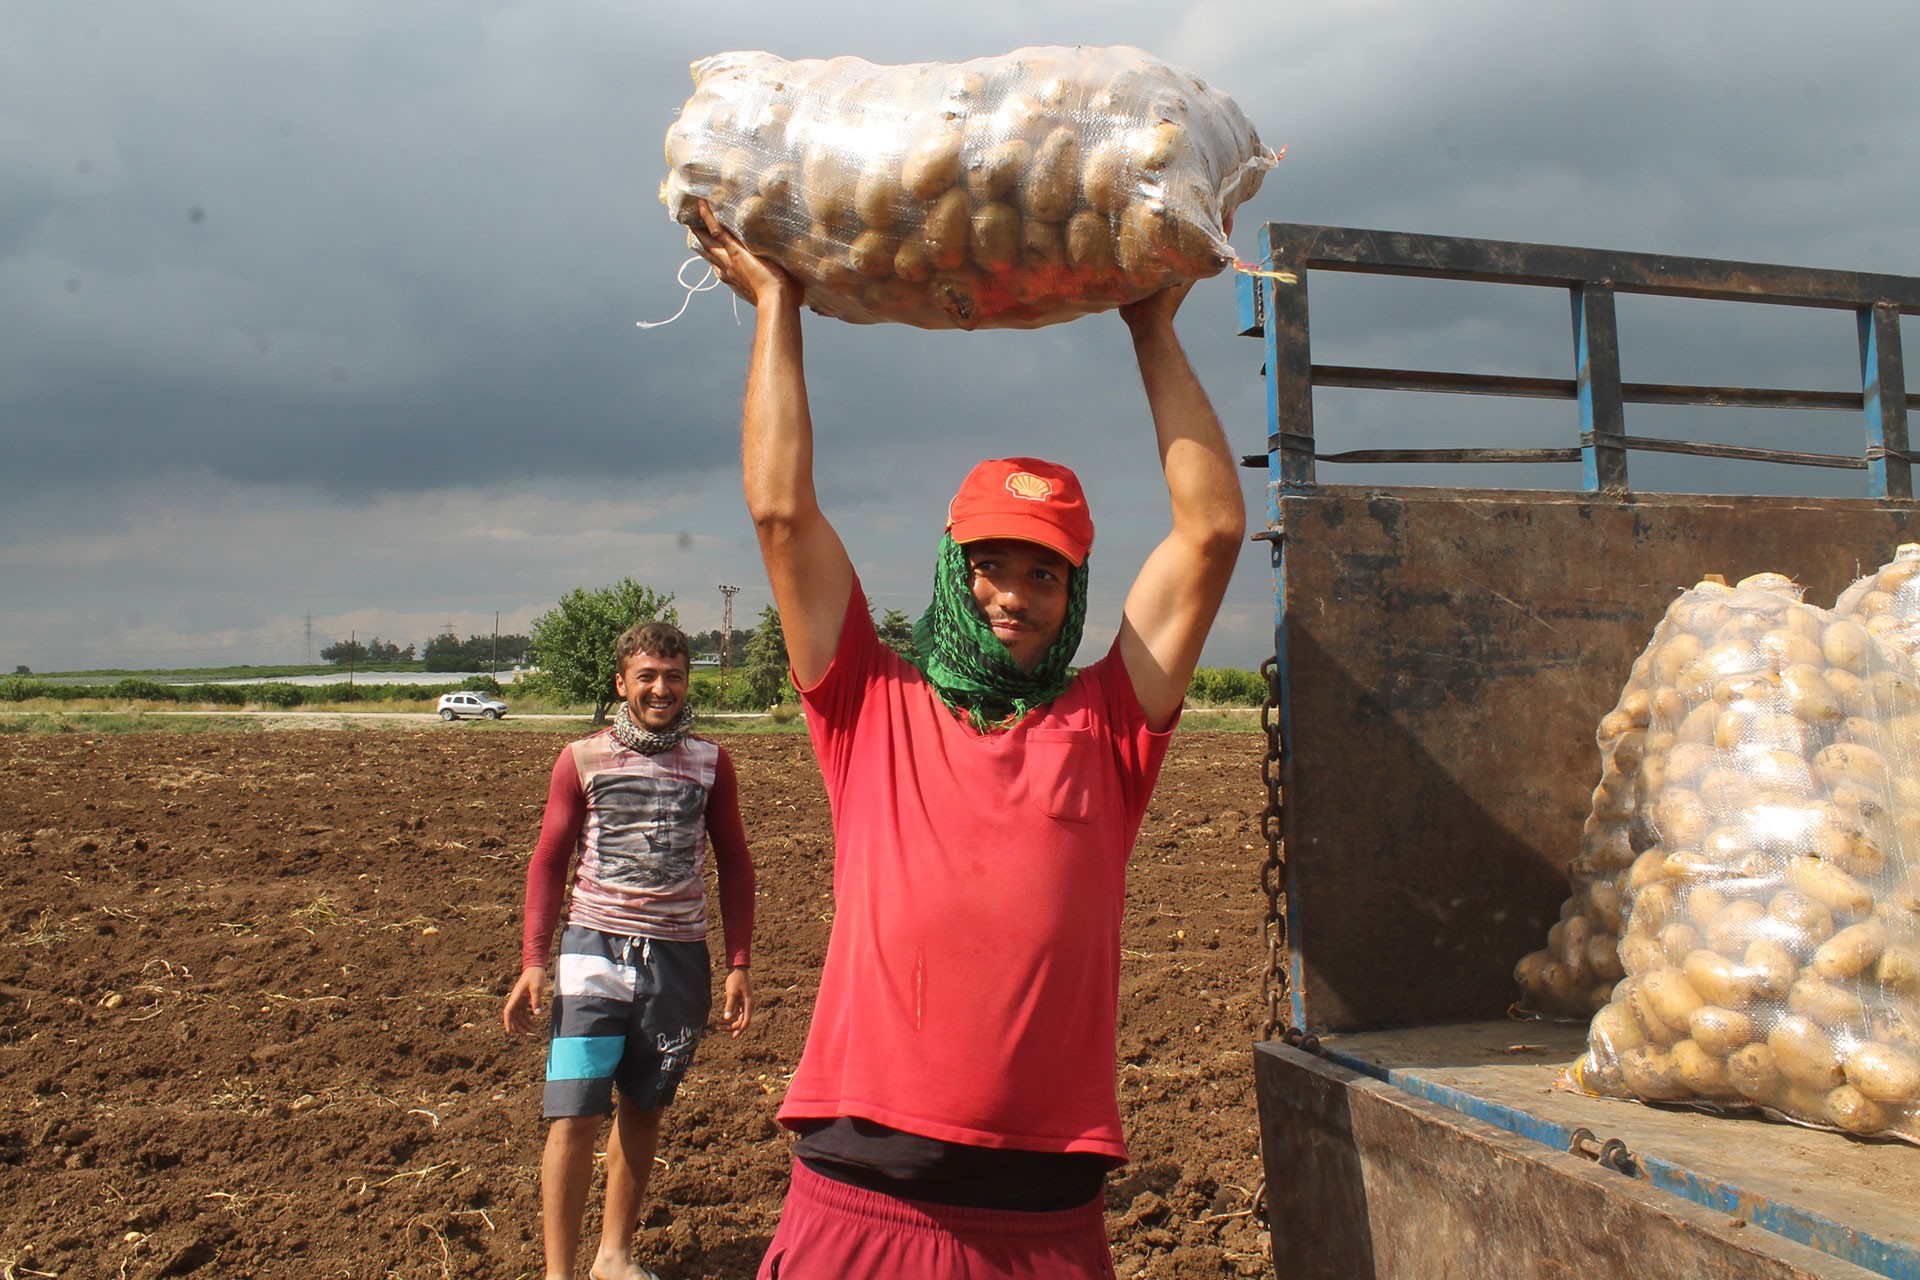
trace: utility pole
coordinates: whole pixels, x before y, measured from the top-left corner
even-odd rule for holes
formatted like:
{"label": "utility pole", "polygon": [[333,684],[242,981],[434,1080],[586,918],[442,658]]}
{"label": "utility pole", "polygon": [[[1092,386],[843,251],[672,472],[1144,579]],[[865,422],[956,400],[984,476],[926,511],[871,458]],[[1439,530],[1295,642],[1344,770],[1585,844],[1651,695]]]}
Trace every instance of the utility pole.
{"label": "utility pole", "polygon": [[357,630],[350,631],[350,641],[348,650],[349,662],[349,676],[347,696],[347,701],[351,702],[353,698],[354,675],[357,657]]}
{"label": "utility pole", "polygon": [[717,587],[723,596],[723,618],[721,631],[720,652],[723,677],[731,674],[731,638],[733,631],[733,597],[741,589],[736,585],[721,584]]}
{"label": "utility pole", "polygon": [[305,652],[304,663],[309,666],[313,664],[312,629],[312,616],[309,608],[305,618]]}
{"label": "utility pole", "polygon": [[492,649],[492,656],[490,664],[490,678],[497,678],[498,639],[499,613],[496,609],[494,623]]}

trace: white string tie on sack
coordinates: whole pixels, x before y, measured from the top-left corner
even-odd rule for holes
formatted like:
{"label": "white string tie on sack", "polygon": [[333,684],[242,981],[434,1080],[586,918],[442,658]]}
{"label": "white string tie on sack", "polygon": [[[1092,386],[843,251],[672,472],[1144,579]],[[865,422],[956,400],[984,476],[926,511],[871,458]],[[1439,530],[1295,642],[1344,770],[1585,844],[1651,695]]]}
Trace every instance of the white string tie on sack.
{"label": "white string tie on sack", "polygon": [[[676,275],[677,283],[687,292],[679,308],[674,315],[663,321],[636,321],[636,328],[649,329],[670,324],[679,319],[686,311],[694,294],[718,288],[721,282],[709,263],[695,255],[685,260]],[[683,278],[686,268],[700,262],[707,268],[698,281],[691,285]],[[736,324],[739,323],[736,298]]]}

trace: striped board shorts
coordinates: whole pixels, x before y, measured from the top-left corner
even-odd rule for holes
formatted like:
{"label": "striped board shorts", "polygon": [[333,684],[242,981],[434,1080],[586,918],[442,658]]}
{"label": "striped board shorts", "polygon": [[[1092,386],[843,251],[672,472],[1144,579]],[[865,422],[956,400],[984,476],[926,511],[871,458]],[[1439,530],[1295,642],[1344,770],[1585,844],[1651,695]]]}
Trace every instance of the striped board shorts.
{"label": "striped board shorts", "polygon": [[603,1115],[613,1111],[613,1086],[642,1111],[670,1104],[704,1030],[711,1006],[710,961],[706,941],[672,941],[615,935],[570,925],[563,931],[555,961],[555,989],[543,1108],[546,1118]]}

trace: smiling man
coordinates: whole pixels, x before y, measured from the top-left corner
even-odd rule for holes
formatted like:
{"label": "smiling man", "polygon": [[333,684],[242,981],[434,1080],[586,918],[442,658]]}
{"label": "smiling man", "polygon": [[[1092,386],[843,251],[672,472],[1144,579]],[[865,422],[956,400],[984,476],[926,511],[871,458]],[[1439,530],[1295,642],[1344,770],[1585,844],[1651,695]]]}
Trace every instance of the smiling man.
{"label": "smiling man", "polygon": [[592,1171],[595,1141],[609,1111],[616,1117],[608,1152],[602,1235],[590,1273],[598,1280],[646,1280],[654,1274],[632,1259],[632,1245],[663,1117],[690,1062],[711,1008],[707,910],[701,863],[709,840],[714,850],[728,968],[721,1021],[737,1037],[751,1022],[750,948],[754,916],[755,875],[739,812],[736,774],[724,748],[689,734],[689,649],[685,635],[667,623],[642,623],[631,628],[617,641],[615,687],[621,701],[613,726],[563,748],[554,766],[542,830],[527,872],[522,971],[502,1009],[507,1030],[534,1034],[546,985],[550,943],[575,853],[579,857],[557,965],[543,1111],[551,1121],[541,1168],[546,1276],[571,1278]]}
{"label": "smiling man", "polygon": [[1094,529],[1078,480],[1067,468],[1032,457],[997,459],[976,466],[953,497],[937,557],[931,605],[915,627],[916,668],[879,643],[848,553],[817,503],[797,282],[749,251],[708,216],[701,243],[720,276],[758,309],[743,412],[743,482],[834,815],[836,912],[808,1042],[779,1114],[800,1137],[783,1218],[759,1272],[763,1280],[875,1277],[1029,1280],[1114,1276],[1102,1211],[1104,1177],[1124,1161],[1114,1049],[1126,865],[1187,687],[1245,534],[1236,468],[1217,419],[1173,332],[1184,287],[1122,309],[1146,390],[1173,526],[1133,580],[1111,649],[1076,674]]}

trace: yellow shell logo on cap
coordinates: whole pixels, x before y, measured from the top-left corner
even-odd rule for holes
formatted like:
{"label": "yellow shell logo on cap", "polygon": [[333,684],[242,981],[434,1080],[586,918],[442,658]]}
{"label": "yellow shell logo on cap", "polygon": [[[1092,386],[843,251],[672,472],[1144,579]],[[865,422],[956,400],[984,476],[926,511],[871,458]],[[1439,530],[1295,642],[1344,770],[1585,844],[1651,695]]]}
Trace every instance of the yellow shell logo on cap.
{"label": "yellow shell logo on cap", "polygon": [[1052,495],[1053,488],[1051,482],[1039,476],[1026,472],[1019,472],[1011,475],[1005,481],[1006,488],[1017,497],[1037,501],[1043,501]]}

